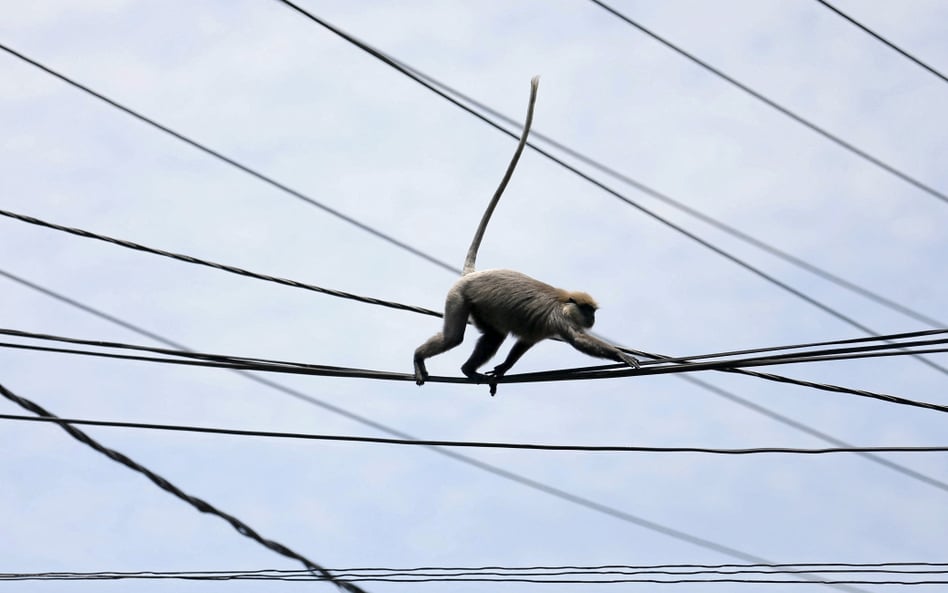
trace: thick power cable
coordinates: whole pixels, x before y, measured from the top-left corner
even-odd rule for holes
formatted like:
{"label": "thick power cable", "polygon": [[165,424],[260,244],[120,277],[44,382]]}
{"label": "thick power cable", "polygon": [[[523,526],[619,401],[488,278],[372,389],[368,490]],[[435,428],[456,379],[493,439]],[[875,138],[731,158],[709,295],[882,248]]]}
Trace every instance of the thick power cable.
{"label": "thick power cable", "polygon": [[[629,352],[660,359],[643,363],[639,369],[630,370],[624,365],[614,364],[508,375],[501,379],[500,383],[517,383],[601,379],[664,374],[675,374],[711,370],[738,373],[773,381],[804,386],[829,392],[856,395],[896,404],[948,412],[948,407],[888,394],[752,371],[745,368],[796,363],[924,354],[948,352],[948,347],[921,350],[908,348],[917,345],[946,344],[948,338],[932,340],[829,349],[764,357],[701,362],[660,357],[654,354],[633,350]],[[133,355],[16,343],[0,342],[0,347],[8,348],[157,363],[220,368],[224,369],[394,381],[414,381],[413,374],[236,356],[172,350],[128,344],[57,336],[0,328],[0,334],[33,339],[166,354],[174,358]],[[430,376],[430,382],[480,384],[482,380],[457,377]],[[674,364],[654,366],[669,361]]]}
{"label": "thick power cable", "polygon": [[[547,484],[445,448],[427,447],[431,451],[534,490],[577,505],[610,517],[666,536],[687,543],[747,562],[768,563],[767,560],[741,550],[676,529]],[[416,437],[387,425],[276,382],[244,371],[235,371],[248,379],[301,401],[318,407],[358,423],[402,439],[416,440]],[[2,275],[25,286],[35,289],[50,297],[78,308],[97,317],[117,324],[131,331],[140,333],[174,348],[186,350],[186,346],[144,329],[87,305],[4,271],[0,271]],[[870,453],[861,453],[871,459],[891,467],[892,463]]]}
{"label": "thick power cable", "polygon": [[17,395],[0,384],[0,394],[21,407],[45,419],[52,420],[72,437],[111,459],[145,476],[157,486],[189,504],[201,512],[218,516],[230,524],[238,533],[253,540],[277,553],[300,562],[309,570],[316,572],[324,579],[330,581],[342,590],[354,593],[364,593],[363,589],[349,583],[339,581],[330,573],[319,565],[282,544],[263,537],[248,525],[235,517],[216,508],[201,498],[187,494],[169,481],[116,450],[108,448],[70,424],[63,421],[49,411],[32,401]]}
{"label": "thick power cable", "polygon": [[[879,333],[832,307],[782,281],[662,216],[623,195],[619,192],[530,142],[526,144],[543,156],[655,220],[683,235],[763,279],[840,320],[868,334],[875,335]],[[421,78],[410,68],[390,56],[353,36],[288,0],[276,0],[401,73],[446,100],[472,115],[478,119],[513,138],[518,139],[517,135]],[[916,357],[918,361],[948,376],[948,369],[923,357]]]}
{"label": "thick power cable", "polygon": [[96,233],[82,229],[56,224],[26,215],[0,209],[0,215],[43,227],[64,232],[85,238],[98,240],[134,250],[170,258],[192,264],[204,266],[243,276],[329,295],[340,298],[401,310],[405,310],[431,316],[441,317],[442,313],[428,309],[354,294],[278,277],[259,273],[233,266],[191,256],[146,246],[141,244]]}
{"label": "thick power cable", "polygon": [[20,415],[0,413],[0,419],[12,421],[61,424],[142,430],[290,440],[303,440],[399,446],[411,446],[519,450],[553,452],[686,454],[731,455],[741,456],[766,454],[817,455],[864,453],[948,453],[948,446],[876,446],[811,448],[779,447],[723,448],[687,446],[583,445],[418,439],[406,439],[352,435],[335,435],[278,431],[269,431],[172,424]]}
{"label": "thick power cable", "polygon": [[825,0],[815,0],[826,8],[833,12],[875,39],[914,63],[939,78],[944,82],[948,82],[948,77],[929,65],[866,26],[838,8]]}
{"label": "thick power cable", "polygon": [[599,0],[589,0],[616,17],[672,50],[763,103],[852,153],[932,196],[948,204],[948,195],[947,195],[907,174],[810,121],[746,85],[657,34],[614,8]]}

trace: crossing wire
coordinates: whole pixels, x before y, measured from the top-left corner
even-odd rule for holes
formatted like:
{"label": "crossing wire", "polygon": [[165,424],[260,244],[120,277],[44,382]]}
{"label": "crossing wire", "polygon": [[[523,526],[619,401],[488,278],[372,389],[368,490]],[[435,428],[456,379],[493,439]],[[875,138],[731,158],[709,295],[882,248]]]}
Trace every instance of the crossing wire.
{"label": "crossing wire", "polygon": [[924,192],[948,204],[948,195],[920,181],[819,126],[748,86],[742,83],[677,45],[660,36],[631,18],[600,0],[589,0],[594,4],[672,50],[763,103],[866,161]]}
{"label": "crossing wire", "polygon": [[302,440],[407,446],[496,449],[561,452],[610,453],[684,453],[739,456],[767,454],[811,455],[824,455],[850,453],[948,453],[948,446],[878,446],[809,448],[787,447],[722,448],[681,446],[582,445],[415,439],[408,439],[347,435],[335,435],[278,431],[269,431],[172,424],[19,415],[0,413],[0,419],[13,421],[145,430],[291,440]]}
{"label": "crossing wire", "polygon": [[895,44],[886,38],[855,19],[826,0],[815,0],[819,3],[842,18],[904,57],[939,78],[944,82],[948,82],[948,78],[942,73]]}
{"label": "crossing wire", "polygon": [[265,538],[245,523],[234,516],[220,510],[201,498],[186,493],[166,479],[121,453],[113,449],[106,447],[82,431],[65,422],[35,402],[13,393],[0,383],[0,394],[17,405],[39,416],[54,422],[75,439],[116,462],[142,474],[159,487],[192,506],[199,511],[217,516],[229,523],[238,533],[255,541],[267,548],[277,553],[300,562],[309,570],[319,574],[321,579],[330,581],[340,589],[352,593],[365,593],[363,589],[350,583],[339,580],[321,566],[278,542]]}

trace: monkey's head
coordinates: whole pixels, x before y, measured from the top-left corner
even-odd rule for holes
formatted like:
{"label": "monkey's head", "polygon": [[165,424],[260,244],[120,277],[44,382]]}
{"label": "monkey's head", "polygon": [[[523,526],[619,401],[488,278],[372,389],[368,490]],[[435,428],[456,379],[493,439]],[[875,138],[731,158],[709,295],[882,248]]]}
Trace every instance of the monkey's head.
{"label": "monkey's head", "polygon": [[595,312],[598,308],[596,301],[588,294],[584,292],[571,292],[566,295],[566,301],[563,307],[563,311],[568,318],[577,325],[587,329],[593,327],[595,320]]}

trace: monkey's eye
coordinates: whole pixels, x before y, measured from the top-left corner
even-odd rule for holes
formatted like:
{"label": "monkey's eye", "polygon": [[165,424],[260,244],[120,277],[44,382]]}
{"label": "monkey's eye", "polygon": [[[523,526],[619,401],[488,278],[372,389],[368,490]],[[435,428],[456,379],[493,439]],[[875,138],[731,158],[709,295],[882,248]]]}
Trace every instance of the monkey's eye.
{"label": "monkey's eye", "polygon": [[587,304],[583,304],[578,306],[584,315],[593,315],[595,312],[595,308],[591,305]]}

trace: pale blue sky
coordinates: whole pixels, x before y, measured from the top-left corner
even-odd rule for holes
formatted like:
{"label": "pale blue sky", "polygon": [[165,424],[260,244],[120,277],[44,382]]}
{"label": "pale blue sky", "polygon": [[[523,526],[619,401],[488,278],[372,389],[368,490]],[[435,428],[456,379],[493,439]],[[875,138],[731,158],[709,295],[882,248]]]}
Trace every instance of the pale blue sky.
{"label": "pale blue sky", "polygon": [[[929,316],[947,318],[948,205],[879,170],[731,87],[588,2],[303,2],[307,10],[518,120],[523,116],[530,76],[542,74],[534,129],[606,163],[654,189]],[[5,3],[0,42],[397,239],[459,267],[477,221],[510,156],[514,142],[275,1],[145,3],[102,1]],[[591,511],[419,449],[89,429],[95,437],[325,566],[718,563],[734,559]],[[0,208],[312,284],[438,309],[453,275],[162,134],[0,51]],[[628,346],[675,355],[860,336],[859,332],[646,217],[535,153],[527,152],[488,230],[478,265],[516,268],[556,285],[591,292],[601,304],[596,331]],[[943,561],[948,493],[852,455],[817,457],[729,457],[474,451],[465,454],[665,526],[778,562]],[[255,281],[2,219],[0,225],[1,269],[202,351],[409,372],[412,349],[438,329],[438,320]],[[809,0],[616,2],[621,11],[796,112],[937,189],[948,192],[948,86]],[[0,571],[295,569],[298,565],[260,547],[49,426],[2,421],[0,439]],[[387,383],[312,377],[270,377],[311,396],[422,438],[562,443],[732,447],[819,446],[826,444],[674,377],[502,386],[494,399],[483,386]],[[365,426],[224,371],[91,359],[5,349],[0,352],[0,383],[63,416],[317,433],[380,434]],[[736,377],[707,374],[699,378],[835,437],[859,445],[945,445],[945,417],[934,412]],[[746,246],[622,183],[596,173],[608,186],[880,332],[910,331],[922,326]],[[893,3],[836,0],[837,5],[942,71],[948,70],[948,4],[916,0]],[[785,366],[776,372],[947,404],[948,377],[909,359]],[[0,277],[0,327],[147,344],[147,339]],[[596,363],[559,343],[535,347],[517,367],[525,371]],[[0,583],[0,591],[120,591],[130,583]],[[134,583],[141,591],[253,591],[259,583]],[[948,483],[948,456],[892,455],[891,460]],[[455,374],[470,350],[471,335],[465,345],[430,362],[432,373]],[[450,591],[495,591],[495,586],[454,584]],[[371,591],[414,591],[421,587],[374,584]],[[22,413],[0,401],[2,413]]]}

